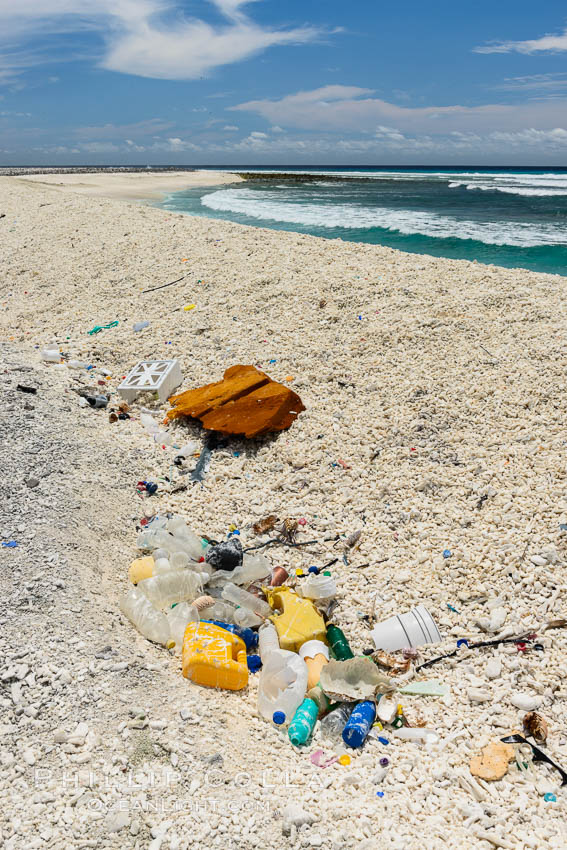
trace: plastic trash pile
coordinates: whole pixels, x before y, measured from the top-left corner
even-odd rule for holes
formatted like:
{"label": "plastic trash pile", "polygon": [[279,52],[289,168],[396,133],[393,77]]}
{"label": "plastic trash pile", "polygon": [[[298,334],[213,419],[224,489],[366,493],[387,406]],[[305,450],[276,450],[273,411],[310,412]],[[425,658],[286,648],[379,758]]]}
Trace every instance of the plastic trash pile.
{"label": "plastic trash pile", "polygon": [[[244,551],[238,534],[231,533],[225,541],[214,542],[195,535],[180,516],[155,516],[138,536],[137,547],[144,554],[131,564],[128,575],[133,586],[121,601],[120,609],[146,638],[180,654],[183,676],[202,686],[239,690],[247,686],[250,673],[261,669],[258,687],[258,713],[267,721],[287,729],[289,739],[295,747],[308,743],[319,720],[323,736],[332,746],[335,757],[321,763],[322,750],[311,757],[321,768],[335,762],[349,764],[348,749],[361,747],[369,735],[386,743],[384,727],[389,725],[398,737],[426,742],[438,738],[434,731],[407,725],[401,704],[392,696],[397,686],[390,676],[404,674],[398,692],[443,696],[448,689],[435,680],[408,682],[408,671],[417,646],[442,639],[432,617],[423,606],[377,625],[372,632],[376,653],[355,656],[343,631],[333,620],[337,585],[327,568],[310,567],[308,573],[290,576],[283,567],[273,568],[264,555]],[[397,658],[386,653],[401,651],[407,653]]]}

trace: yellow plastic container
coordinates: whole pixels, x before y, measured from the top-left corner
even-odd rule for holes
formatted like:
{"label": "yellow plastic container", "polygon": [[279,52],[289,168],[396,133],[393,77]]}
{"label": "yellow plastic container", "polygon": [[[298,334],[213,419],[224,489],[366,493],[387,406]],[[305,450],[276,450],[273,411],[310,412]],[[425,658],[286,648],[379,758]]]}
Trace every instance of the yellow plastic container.
{"label": "yellow plastic container", "polygon": [[182,654],[182,668],[183,676],[198,684],[211,687],[239,690],[247,686],[248,672],[246,647],[242,639],[228,631],[213,624],[201,622],[188,624],[184,634]]}
{"label": "yellow plastic container", "polygon": [[310,640],[318,640],[326,643],[326,630],[323,618],[309,599],[299,597],[287,586],[272,588],[264,587],[263,590],[272,609],[277,609],[282,613],[277,613],[270,617],[276,627],[281,648],[297,652],[302,644]]}
{"label": "yellow plastic container", "polygon": [[135,560],[130,565],[128,573],[129,580],[136,586],[141,581],[152,577],[153,575],[154,560],[152,556],[146,556]]}

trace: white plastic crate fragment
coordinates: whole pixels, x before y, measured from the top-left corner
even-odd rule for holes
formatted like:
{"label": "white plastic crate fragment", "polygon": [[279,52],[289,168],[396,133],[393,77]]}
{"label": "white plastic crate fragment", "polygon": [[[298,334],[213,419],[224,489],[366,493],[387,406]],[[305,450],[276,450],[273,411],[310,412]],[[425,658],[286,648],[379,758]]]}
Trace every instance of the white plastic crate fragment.
{"label": "white plastic crate fragment", "polygon": [[161,402],[165,401],[182,382],[182,376],[178,360],[153,360],[139,362],[129,373],[118,387],[118,394],[128,402],[134,401],[138,393],[147,391],[156,392]]}

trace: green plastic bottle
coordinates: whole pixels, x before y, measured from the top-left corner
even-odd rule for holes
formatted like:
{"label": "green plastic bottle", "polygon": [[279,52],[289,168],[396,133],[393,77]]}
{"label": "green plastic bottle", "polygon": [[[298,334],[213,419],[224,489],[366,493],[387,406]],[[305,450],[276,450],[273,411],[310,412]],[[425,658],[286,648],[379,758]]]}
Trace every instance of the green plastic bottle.
{"label": "green plastic bottle", "polygon": [[342,630],[334,625],[329,625],[327,628],[327,638],[330,646],[336,659],[342,661],[354,658],[354,655]]}
{"label": "green plastic bottle", "polygon": [[294,715],[288,731],[288,736],[291,742],[295,746],[299,746],[307,742],[314,728],[318,715],[319,710],[316,702],[307,697],[298,708]]}

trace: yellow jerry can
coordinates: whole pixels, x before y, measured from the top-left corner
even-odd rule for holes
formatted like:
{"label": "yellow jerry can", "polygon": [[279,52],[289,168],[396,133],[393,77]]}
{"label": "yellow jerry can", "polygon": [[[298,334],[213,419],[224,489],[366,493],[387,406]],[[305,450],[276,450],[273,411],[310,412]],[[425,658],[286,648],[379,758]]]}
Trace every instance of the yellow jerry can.
{"label": "yellow jerry can", "polygon": [[182,654],[182,668],[183,676],[198,684],[211,687],[239,690],[245,688],[248,682],[247,654],[245,645],[241,638],[222,628],[213,624],[201,622],[188,624],[184,634]]}
{"label": "yellow jerry can", "polygon": [[299,597],[287,586],[272,588],[264,587],[263,590],[271,607],[279,612],[270,617],[274,624],[278,633],[280,648],[297,652],[303,643],[310,640],[318,640],[326,643],[326,628],[323,618],[309,599]]}

